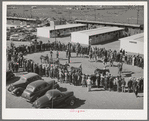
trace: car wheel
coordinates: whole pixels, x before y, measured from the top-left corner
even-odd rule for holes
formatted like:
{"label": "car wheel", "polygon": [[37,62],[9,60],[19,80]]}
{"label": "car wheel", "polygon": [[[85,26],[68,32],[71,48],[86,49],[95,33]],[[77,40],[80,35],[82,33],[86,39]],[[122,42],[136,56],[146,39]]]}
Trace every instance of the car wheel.
{"label": "car wheel", "polygon": [[58,89],[59,89],[59,85],[55,88]]}
{"label": "car wheel", "polygon": [[18,90],[16,93],[17,96],[20,96],[21,92]]}
{"label": "car wheel", "polygon": [[75,103],[74,99],[71,99],[70,104],[70,106],[73,106]]}
{"label": "car wheel", "polygon": [[34,100],[36,100],[40,97],[36,97],[36,99]]}

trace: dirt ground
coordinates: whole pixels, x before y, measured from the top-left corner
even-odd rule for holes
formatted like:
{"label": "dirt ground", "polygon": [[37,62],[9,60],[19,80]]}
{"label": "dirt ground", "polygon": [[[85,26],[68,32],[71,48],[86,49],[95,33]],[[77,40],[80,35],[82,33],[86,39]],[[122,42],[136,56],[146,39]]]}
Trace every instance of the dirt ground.
{"label": "dirt ground", "polygon": [[[85,8],[76,10],[74,9],[68,9],[71,7],[73,8],[74,6],[64,6],[66,5],[58,6],[60,5],[55,6],[51,5],[43,6],[41,5],[36,7],[38,8],[32,10],[30,5],[28,6],[16,6],[13,10],[8,7],[8,11],[7,13],[12,16],[14,14],[17,16],[23,17],[42,18],[48,17],[53,20],[53,18],[57,20],[60,18],[64,18],[66,20],[73,20],[77,19],[84,20],[93,20],[107,22],[126,23],[137,24],[137,16],[138,18],[138,24],[143,24],[144,20],[143,21],[144,15],[144,8],[140,6],[139,7],[137,6],[133,7],[131,6],[123,8],[123,6],[118,8],[106,9],[102,9],[101,10],[100,5],[94,6],[86,6]],[[77,8],[79,8],[82,6],[76,5]]]}

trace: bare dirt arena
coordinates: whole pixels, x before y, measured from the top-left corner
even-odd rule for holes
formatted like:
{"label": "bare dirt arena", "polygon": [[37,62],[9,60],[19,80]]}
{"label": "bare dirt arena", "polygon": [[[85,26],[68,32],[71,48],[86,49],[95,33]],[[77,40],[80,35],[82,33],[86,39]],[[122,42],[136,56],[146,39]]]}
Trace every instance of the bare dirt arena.
{"label": "bare dirt arena", "polygon": [[[59,83],[61,92],[62,91],[73,91],[75,96],[78,99],[73,107],[65,107],[68,108],[91,109],[143,109],[143,93],[139,93],[138,96],[139,96],[137,99],[134,93],[129,93],[127,92],[125,93],[113,91],[106,91],[105,92],[103,88],[92,88],[92,92],[87,92],[87,87],[75,86],[68,84],[63,83]],[[77,66],[81,65],[82,63],[82,70],[84,74],[93,74],[96,68],[100,68],[100,69],[104,68],[102,61],[99,59],[97,63],[93,60],[90,61],[88,57],[87,56],[83,57],[76,57],[76,53],[72,53],[72,56],[70,60],[70,65]],[[16,97],[10,94],[6,88],[6,108],[32,108],[32,105],[24,100],[24,99],[20,97]],[[123,67],[122,73],[125,78],[126,82],[130,76],[128,77],[125,75],[130,75],[133,77],[143,77],[143,69],[142,69],[138,67],[124,64]],[[28,54],[25,58],[34,60],[37,63],[41,63],[40,60],[40,56],[43,55],[50,55],[49,51],[45,51],[43,52],[39,52],[32,54]],[[97,45],[97,47],[105,47],[106,49],[119,50],[119,40],[114,42],[102,45]],[[115,61],[114,63],[115,67],[109,67],[109,63],[107,64],[107,68],[109,69],[111,74],[115,76],[118,74],[118,67],[116,67],[117,63]],[[67,59],[66,56],[66,52],[62,51],[59,51],[60,64],[61,63],[66,63]],[[70,37],[67,37],[63,38],[57,38],[56,40],[66,43],[70,41]],[[29,42],[15,42],[13,43],[17,46],[23,44],[29,44]],[[47,42],[49,40],[44,38],[39,38],[39,40],[43,40],[43,42]],[[53,58],[56,58],[56,53],[54,50],[53,54]],[[7,86],[11,83],[15,82],[12,80],[7,83]],[[46,80],[51,79],[47,77],[46,77],[42,77]],[[22,72],[21,72],[16,75],[21,75],[24,73]],[[51,42],[55,40],[53,39],[49,39]],[[8,40],[7,45],[11,44]]]}

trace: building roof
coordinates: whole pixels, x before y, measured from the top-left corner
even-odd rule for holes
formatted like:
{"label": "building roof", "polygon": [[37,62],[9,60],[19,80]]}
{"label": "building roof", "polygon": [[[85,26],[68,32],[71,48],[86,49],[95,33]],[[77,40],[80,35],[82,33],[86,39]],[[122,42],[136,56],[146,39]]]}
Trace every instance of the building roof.
{"label": "building roof", "polygon": [[78,33],[88,34],[87,35],[89,36],[102,34],[116,31],[125,30],[123,28],[115,27],[100,27],[102,28],[93,29],[81,31],[78,31]]}
{"label": "building roof", "polygon": [[134,35],[120,39],[121,40],[132,40],[144,42],[144,33],[140,33],[135,35]]}
{"label": "building roof", "polygon": [[109,25],[122,26],[127,27],[131,27],[140,28],[141,25],[136,24],[132,24],[120,23],[118,23],[106,22],[94,21],[80,20],[75,20],[76,22],[85,23],[85,24],[88,23],[96,24]]}
{"label": "building roof", "polygon": [[10,27],[17,27],[17,25],[15,25],[7,24],[8,29]]}
{"label": "building roof", "polygon": [[[70,28],[84,26],[88,26],[85,24],[67,24],[65,25],[57,25],[56,24],[55,29],[63,29]],[[41,29],[43,29],[54,30],[54,27],[41,27]],[[38,29],[40,29],[39,27]]]}

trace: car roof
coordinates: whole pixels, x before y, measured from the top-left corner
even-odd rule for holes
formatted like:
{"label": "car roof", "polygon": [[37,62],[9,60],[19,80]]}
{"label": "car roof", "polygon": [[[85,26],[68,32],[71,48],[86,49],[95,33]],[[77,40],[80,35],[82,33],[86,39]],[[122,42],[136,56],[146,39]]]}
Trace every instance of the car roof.
{"label": "car roof", "polygon": [[35,76],[39,74],[33,73],[29,73],[22,76],[22,77],[26,78],[30,78]]}
{"label": "car roof", "polygon": [[49,96],[54,97],[62,93],[58,90],[54,89],[51,90],[47,91],[46,94],[51,95]]}
{"label": "car roof", "polygon": [[29,84],[30,86],[35,87],[39,87],[39,86],[47,83],[43,80],[39,80],[35,81]]}
{"label": "car roof", "polygon": [[48,84],[51,84],[55,82],[55,80],[50,80],[46,81]]}

